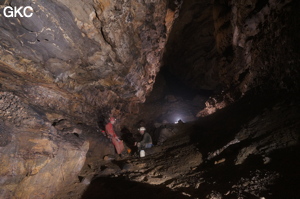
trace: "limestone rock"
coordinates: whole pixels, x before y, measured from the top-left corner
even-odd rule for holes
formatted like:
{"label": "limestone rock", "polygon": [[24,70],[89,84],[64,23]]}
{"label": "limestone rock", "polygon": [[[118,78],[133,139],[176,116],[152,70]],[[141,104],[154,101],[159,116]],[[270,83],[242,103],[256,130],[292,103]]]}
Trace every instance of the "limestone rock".
{"label": "limestone rock", "polygon": [[[165,20],[167,12],[167,6],[165,1],[159,0],[155,2],[147,1],[143,2],[137,1],[122,1],[122,5],[119,1],[95,1],[89,0],[85,2],[79,1],[59,1],[47,2],[12,0],[10,5],[17,6],[31,5],[34,11],[31,18],[24,17],[19,19],[1,17],[0,21],[1,51],[0,70],[3,75],[0,80],[3,91],[12,90],[26,98],[27,102],[44,111],[51,109],[53,112],[74,117],[78,121],[82,120],[88,123],[94,123],[96,110],[106,106],[111,107],[115,106],[126,107],[129,101],[145,102],[145,95],[151,91],[155,78],[160,66],[160,60],[167,34],[165,26]],[[168,16],[168,24],[173,21],[174,17]]]}
{"label": "limestone rock", "polygon": [[[208,103],[205,109],[199,113],[197,117],[210,115],[220,109],[225,107],[239,99],[252,90],[283,90],[289,92],[299,91],[299,71],[296,63],[299,63],[299,49],[295,45],[295,41],[299,41],[299,36],[293,33],[299,32],[299,17],[296,13],[299,8],[299,2],[291,0],[277,1],[267,2],[269,1],[260,2],[253,0],[237,2],[237,1],[217,0],[212,3],[209,1],[183,1],[179,15],[174,24],[169,37],[164,58],[164,63],[167,70],[178,78],[185,84],[200,91],[202,89],[211,90],[216,93],[216,97],[221,97],[215,104]],[[281,56],[285,54],[288,56]]]}
{"label": "limestone rock", "polygon": [[57,155],[42,168],[39,173],[35,175],[27,177],[21,182],[16,190],[15,194],[16,198],[51,198],[57,190],[59,190],[61,186],[74,182],[74,178],[76,178],[78,173],[81,169],[85,161],[85,155],[89,147],[88,141],[86,142],[79,148],[70,146],[67,144],[63,143],[58,150]]}
{"label": "limestone rock", "polygon": [[[167,5],[165,0],[149,1],[117,1],[95,1],[91,0],[83,1],[60,0],[56,1],[11,0],[1,1],[0,9],[1,13],[0,22],[0,110],[0,155],[1,159],[0,168],[1,183],[0,198],[51,198],[64,184],[74,182],[74,178],[79,172],[87,157],[87,162],[99,160],[105,155],[114,153],[113,145],[97,133],[97,121],[99,114],[107,116],[108,114],[130,112],[127,108],[128,104],[134,105],[145,101],[145,97],[151,90],[160,66],[160,61],[167,35],[166,25],[170,28],[175,17],[170,11],[166,23]],[[30,6],[34,9],[32,17],[7,18],[2,15],[4,7],[9,5],[14,6]]]}

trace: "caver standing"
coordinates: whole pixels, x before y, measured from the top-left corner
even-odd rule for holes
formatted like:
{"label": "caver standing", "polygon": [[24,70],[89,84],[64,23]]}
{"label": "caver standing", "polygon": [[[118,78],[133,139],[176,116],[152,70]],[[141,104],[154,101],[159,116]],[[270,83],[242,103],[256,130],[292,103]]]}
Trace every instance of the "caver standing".
{"label": "caver standing", "polygon": [[110,138],[115,148],[118,155],[121,155],[124,150],[124,145],[122,140],[120,140],[120,139],[116,134],[114,130],[113,125],[115,124],[116,120],[115,118],[111,117],[109,118],[109,122],[105,127],[105,131],[108,138]]}

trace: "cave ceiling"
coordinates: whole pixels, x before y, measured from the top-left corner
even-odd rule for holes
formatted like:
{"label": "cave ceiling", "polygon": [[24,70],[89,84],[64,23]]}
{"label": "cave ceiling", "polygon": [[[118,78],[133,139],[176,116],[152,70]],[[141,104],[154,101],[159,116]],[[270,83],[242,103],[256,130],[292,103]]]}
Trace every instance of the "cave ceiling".
{"label": "cave ceiling", "polygon": [[[231,101],[242,96],[249,90],[262,86],[269,80],[278,88],[286,88],[295,87],[297,79],[295,74],[290,80],[285,77],[296,73],[293,63],[298,62],[294,40],[300,40],[296,33],[299,26],[295,9],[298,5],[295,1],[246,1],[236,2],[219,0],[213,1],[137,1],[113,1],[101,0],[97,1],[87,0],[75,2],[70,0],[36,1],[8,0],[1,3],[2,13],[5,6],[31,6],[33,10],[31,17],[0,17],[1,91],[12,92],[26,103],[44,112],[54,112],[77,121],[93,122],[98,110],[105,108],[113,114],[129,111],[134,104],[144,102],[147,95],[151,92],[155,78],[161,66],[165,67],[185,84],[195,89],[227,92],[225,101]],[[282,51],[287,52],[287,56],[279,58]],[[268,54],[273,47],[272,55]],[[285,68],[280,66],[288,64]]]}
{"label": "cave ceiling", "polygon": [[31,17],[13,17],[7,18],[2,15],[0,19],[0,52],[1,56],[0,65],[1,91],[12,92],[25,102],[44,112],[55,112],[61,115],[70,116],[74,119],[90,123],[95,118],[96,110],[106,107],[111,109],[115,108],[126,112],[126,106],[131,103],[140,103],[145,101],[146,94],[150,92],[160,65],[160,61],[167,35],[167,29],[174,19],[174,11],[168,8],[166,1],[112,1],[102,0],[97,1],[87,0],[74,2],[70,0],[36,1],[11,0],[2,2],[1,9],[2,13],[5,6],[11,5],[12,7],[31,6],[34,12]]}

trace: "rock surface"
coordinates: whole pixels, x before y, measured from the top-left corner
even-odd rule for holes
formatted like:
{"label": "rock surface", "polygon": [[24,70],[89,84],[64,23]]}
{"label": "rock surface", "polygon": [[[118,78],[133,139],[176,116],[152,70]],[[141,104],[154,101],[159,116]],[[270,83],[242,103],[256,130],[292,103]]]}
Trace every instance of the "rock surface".
{"label": "rock surface", "polygon": [[[112,170],[105,169],[96,174],[94,179],[84,193],[82,198],[96,198],[101,196],[106,198],[125,197],[164,198],[204,198],[215,199],[238,198],[242,199],[257,198],[296,198],[300,196],[300,192],[297,188],[299,181],[299,129],[299,105],[294,104],[294,100],[279,99],[274,98],[262,101],[245,98],[240,102],[212,115],[194,122],[180,125],[178,134],[161,145],[148,150],[144,158],[134,157],[103,163]],[[210,156],[212,151],[219,151],[214,157]],[[289,132],[284,137],[282,134],[283,130]],[[238,111],[243,108],[245,112]],[[262,111],[261,107],[266,107]],[[146,192],[150,194],[143,195]]]}
{"label": "rock surface", "polygon": [[[111,114],[130,112],[128,106],[145,101],[146,94],[150,92],[160,65],[160,60],[168,32],[172,24],[174,17],[166,2],[161,0],[153,1],[128,1],[86,0],[82,1],[64,0],[51,1],[19,0],[0,1],[0,103],[1,130],[0,135],[1,158],[0,173],[1,178],[0,198],[50,198],[63,187],[76,181],[78,174],[83,166],[86,159],[102,159],[104,155],[114,153],[110,143],[102,137],[97,126],[99,115],[107,117]],[[9,5],[14,6],[31,6],[33,15],[29,18],[23,17],[6,18],[3,14],[4,7]]]}
{"label": "rock surface", "polygon": [[299,91],[299,71],[297,65],[299,65],[299,48],[295,45],[299,40],[299,36],[295,34],[299,29],[299,15],[296,14],[299,7],[299,2],[294,0],[274,1],[258,1],[254,0],[240,1],[217,0],[212,3],[209,1],[193,1],[183,1],[179,15],[170,34],[166,47],[164,59],[164,64],[170,73],[174,74],[186,84],[199,90],[204,89],[213,90],[218,94],[207,101],[207,108],[198,114],[198,117],[209,115],[242,97],[248,92],[254,89],[258,91],[271,90],[278,93],[278,90],[285,90],[291,92]]}
{"label": "rock surface", "polygon": [[[293,155],[299,141],[299,109],[297,105],[300,85],[299,80],[299,12],[300,4],[298,0],[266,1],[249,0],[239,1],[220,0],[210,1],[189,0],[185,1],[143,0],[53,0],[49,1],[23,0],[0,1],[0,184],[0,198],[77,198],[96,174],[106,176],[119,172],[138,183],[158,184],[167,187],[161,193],[171,193],[172,198],[198,196],[220,198],[225,195],[244,197],[249,195],[257,197],[262,190],[256,186],[265,187],[278,177],[277,173],[283,174],[283,182],[289,178],[298,179],[279,166],[277,156],[297,165],[286,165],[293,172],[298,164],[289,157],[284,156],[286,149]],[[197,90],[205,89],[217,94],[206,101],[206,108],[196,116],[208,116],[220,109],[231,110],[228,105],[234,103],[238,105],[250,96],[251,100],[229,115],[214,115],[215,120],[209,124],[211,117],[202,118],[187,130],[196,144],[192,145],[184,138],[179,139],[182,145],[173,143],[164,153],[157,152],[153,159],[136,164],[117,165],[112,162],[102,165],[103,157],[115,152],[108,138],[103,137],[99,120],[112,115],[118,118],[117,130],[128,121],[132,126],[140,111],[149,111],[153,117],[157,117],[161,104],[154,110],[149,107],[140,108],[139,103],[145,102],[146,97],[152,89],[157,74],[162,64],[170,72],[186,84]],[[20,17],[5,18],[2,10],[7,6],[32,6],[32,18]],[[233,167],[239,168],[250,175],[239,175],[240,179],[233,178],[227,187],[214,186],[230,179],[227,175],[217,178]],[[161,108],[165,115],[173,115],[182,101],[170,93],[166,99],[171,110]],[[150,101],[157,102],[165,97],[165,85]],[[214,162],[219,162],[205,175],[196,169],[207,166]],[[261,163],[259,172],[252,171],[257,159]],[[125,173],[135,168],[139,170],[137,175]],[[249,109],[252,99],[256,105],[254,110]],[[265,171],[271,178],[264,178],[261,171]],[[235,112],[246,113],[232,118]],[[66,194],[65,186],[74,189]],[[284,183],[274,184],[289,189]],[[165,152],[167,162],[162,161]],[[85,177],[81,182],[77,176]],[[84,173],[87,167],[91,173]],[[274,193],[281,195],[274,187]],[[170,165],[171,161],[179,166]]]}
{"label": "rock surface", "polygon": [[22,103],[19,97],[17,97],[8,92],[1,92],[0,97],[1,103],[0,114],[3,120],[0,120],[1,138],[0,154],[1,160],[0,167],[1,185],[0,190],[1,198],[52,198],[57,191],[68,184],[74,181],[84,164],[86,159],[86,154],[89,148],[89,143],[83,139],[72,134],[62,134],[53,126],[41,118],[45,117],[36,112],[26,104]]}
{"label": "rock surface", "polygon": [[174,74],[185,83],[194,88],[201,89],[206,89],[215,90],[219,82],[217,75],[217,61],[219,57],[216,47],[216,40],[214,36],[214,30],[213,7],[210,0],[202,1],[193,0],[191,1],[183,1],[178,17],[174,24],[173,28],[170,33],[164,57],[164,63],[170,72]]}
{"label": "rock surface", "polygon": [[[152,2],[148,1],[143,2],[137,1],[77,1],[59,1],[47,2],[12,0],[11,6],[31,5],[34,11],[32,18],[9,18],[1,17],[0,21],[1,27],[1,84],[2,90],[14,92],[32,105],[41,109],[45,112],[51,110],[61,115],[89,123],[95,122],[96,109],[106,106],[124,110],[130,101],[136,103],[145,101],[145,95],[151,90],[160,65],[160,59],[167,35],[165,21],[167,10],[167,4],[163,1]],[[172,18],[167,19],[172,23]]]}

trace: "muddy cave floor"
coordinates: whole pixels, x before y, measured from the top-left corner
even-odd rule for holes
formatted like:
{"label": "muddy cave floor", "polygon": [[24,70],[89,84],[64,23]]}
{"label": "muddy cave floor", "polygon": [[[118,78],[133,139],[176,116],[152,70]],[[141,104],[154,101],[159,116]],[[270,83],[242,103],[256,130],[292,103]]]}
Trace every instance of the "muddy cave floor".
{"label": "muddy cave floor", "polygon": [[297,99],[279,99],[271,101],[269,97],[262,96],[255,99],[244,99],[234,105],[221,110],[215,114],[202,118],[195,122],[177,125],[178,133],[168,140],[161,146],[156,146],[146,152],[146,157],[141,158],[132,156],[116,160],[99,160],[91,162],[87,162],[82,171],[77,183],[64,188],[55,198],[65,199],[70,198],[93,199],[112,198],[214,198],[267,198],[300,198],[300,192],[299,188],[300,182],[300,159],[299,135],[300,119],[299,112],[300,106]]}

